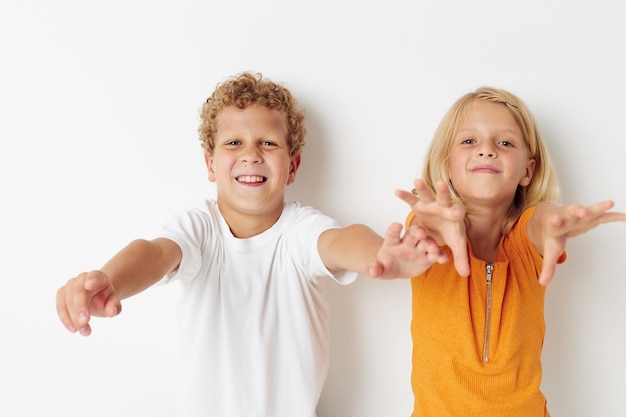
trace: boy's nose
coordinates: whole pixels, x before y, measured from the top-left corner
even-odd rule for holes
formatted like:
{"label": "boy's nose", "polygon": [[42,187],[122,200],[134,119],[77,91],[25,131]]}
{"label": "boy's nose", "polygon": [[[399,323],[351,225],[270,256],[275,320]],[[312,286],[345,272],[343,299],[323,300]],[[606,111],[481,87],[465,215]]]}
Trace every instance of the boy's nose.
{"label": "boy's nose", "polygon": [[258,163],[261,161],[261,157],[258,151],[257,151],[253,149],[247,149],[242,153],[241,158],[240,157],[242,163],[247,164],[251,164]]}

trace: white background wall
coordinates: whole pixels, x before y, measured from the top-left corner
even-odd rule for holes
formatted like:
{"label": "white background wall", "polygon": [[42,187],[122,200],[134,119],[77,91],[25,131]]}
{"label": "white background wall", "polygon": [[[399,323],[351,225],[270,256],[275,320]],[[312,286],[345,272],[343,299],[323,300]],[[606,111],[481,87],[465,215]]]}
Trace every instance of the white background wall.
{"label": "white background wall", "polygon": [[[219,81],[242,70],[256,70],[289,87],[307,110],[309,134],[300,173],[288,196],[317,206],[343,223],[364,222],[382,234],[391,221],[403,221],[407,208],[392,195],[395,188],[410,188],[437,123],[455,98],[485,83],[509,89],[524,98],[541,124],[562,180],[564,201],[587,204],[612,197],[619,211],[626,211],[626,167],[623,148],[626,105],[626,4],[619,0],[530,0],[517,2],[477,0],[359,1],[173,1],[135,0],[83,1],[7,0],[0,4],[0,237],[2,265],[0,301],[0,416],[172,416],[173,406],[174,342],[176,286],[156,287],[126,302],[120,318],[95,320],[93,336],[85,338],[67,333],[57,320],[54,306],[55,290],[76,273],[98,267],[132,238],[148,236],[175,212],[215,193],[207,178],[196,133],[198,108]],[[547,292],[547,335],[544,350],[544,388],[553,417],[626,416],[626,289],[625,224],[604,226],[569,242],[569,257]],[[377,282],[363,276],[351,287],[328,286],[332,318],[332,364],[319,409],[319,417],[407,417],[413,408],[410,384],[410,286],[408,281]]]}

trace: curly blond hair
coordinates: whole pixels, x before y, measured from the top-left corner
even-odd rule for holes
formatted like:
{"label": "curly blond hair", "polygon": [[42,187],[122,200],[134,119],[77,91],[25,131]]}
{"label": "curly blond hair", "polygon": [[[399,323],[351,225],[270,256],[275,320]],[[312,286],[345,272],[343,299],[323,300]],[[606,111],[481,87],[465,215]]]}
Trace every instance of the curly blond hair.
{"label": "curly blond hair", "polygon": [[536,163],[530,185],[523,187],[519,185],[507,219],[503,227],[504,233],[508,233],[523,211],[528,207],[543,201],[558,201],[560,192],[558,181],[549,153],[535,119],[523,101],[518,97],[509,91],[488,86],[484,86],[462,96],[450,108],[441,121],[436,131],[426,156],[422,174],[422,178],[434,193],[436,183],[440,180],[444,180],[449,185],[455,202],[463,204],[450,182],[448,160],[453,139],[466,110],[473,101],[480,100],[504,105],[511,113],[522,131],[524,141],[529,153],[530,158],[535,159]]}
{"label": "curly blond hair", "polygon": [[305,143],[306,130],[304,124],[304,110],[300,108],[297,102],[288,89],[263,77],[261,73],[244,72],[227,79],[217,85],[214,91],[200,109],[200,125],[198,129],[200,141],[204,150],[209,153],[213,152],[215,145],[215,137],[218,127],[220,113],[225,107],[234,106],[240,109],[244,109],[250,105],[255,104],[280,112],[285,118],[288,130],[287,141],[292,156],[300,153]]}

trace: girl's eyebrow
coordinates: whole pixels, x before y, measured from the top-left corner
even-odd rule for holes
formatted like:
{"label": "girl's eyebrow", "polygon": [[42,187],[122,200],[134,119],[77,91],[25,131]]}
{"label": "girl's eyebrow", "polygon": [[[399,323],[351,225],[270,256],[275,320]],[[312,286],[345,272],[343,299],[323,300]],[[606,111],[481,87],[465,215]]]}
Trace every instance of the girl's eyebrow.
{"label": "girl's eyebrow", "polygon": [[472,132],[475,130],[471,128],[460,128],[462,129],[458,129],[456,132],[457,135],[464,134],[468,132]]}
{"label": "girl's eyebrow", "polygon": [[[523,137],[522,136],[520,132],[510,129],[504,128],[506,129],[502,129],[495,131],[500,135],[504,134],[513,136],[519,138]],[[474,128],[462,128],[457,130],[455,136],[458,135],[471,134],[476,132],[477,130]]]}

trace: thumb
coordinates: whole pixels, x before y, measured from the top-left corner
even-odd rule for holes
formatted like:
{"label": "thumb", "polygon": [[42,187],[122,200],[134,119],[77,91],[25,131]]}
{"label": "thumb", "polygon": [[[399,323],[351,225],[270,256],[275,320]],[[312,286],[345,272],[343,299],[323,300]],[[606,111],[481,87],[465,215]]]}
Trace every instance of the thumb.
{"label": "thumb", "polygon": [[384,271],[384,267],[383,266],[379,261],[376,261],[369,265],[368,270],[368,275],[373,278],[380,278]]}
{"label": "thumb", "polygon": [[539,284],[544,286],[549,284],[553,277],[556,269],[557,260],[558,258],[552,251],[548,251],[548,253],[544,254],[543,264],[539,278]]}
{"label": "thumb", "polygon": [[105,315],[107,317],[112,317],[116,316],[121,313],[122,307],[121,303],[118,296],[113,292],[110,297],[106,301],[104,309]]}
{"label": "thumb", "polygon": [[117,315],[121,312],[121,302],[110,279],[104,272],[96,270],[89,273],[84,282],[84,287],[89,296],[91,302],[99,306],[97,315],[108,317],[113,317]]}

